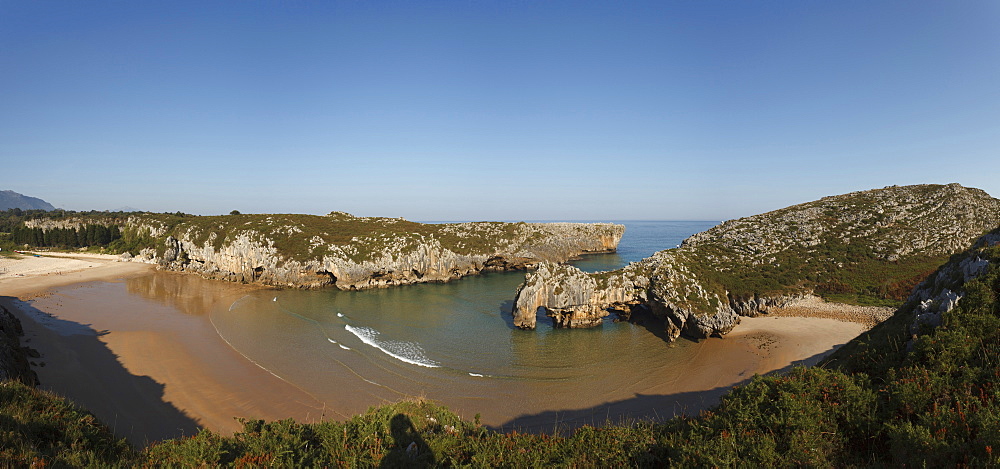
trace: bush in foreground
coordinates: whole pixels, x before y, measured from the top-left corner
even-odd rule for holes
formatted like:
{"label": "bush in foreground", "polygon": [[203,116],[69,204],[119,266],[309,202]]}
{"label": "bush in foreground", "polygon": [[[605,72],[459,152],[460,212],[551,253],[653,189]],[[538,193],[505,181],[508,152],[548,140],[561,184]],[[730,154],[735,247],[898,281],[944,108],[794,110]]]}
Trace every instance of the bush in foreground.
{"label": "bush in foreground", "polygon": [[47,392],[38,390],[16,381],[0,382],[0,466],[9,467],[25,464],[41,463],[59,466],[110,466],[125,463],[132,460],[134,452],[125,440],[117,438],[89,412],[80,409],[64,399]]}

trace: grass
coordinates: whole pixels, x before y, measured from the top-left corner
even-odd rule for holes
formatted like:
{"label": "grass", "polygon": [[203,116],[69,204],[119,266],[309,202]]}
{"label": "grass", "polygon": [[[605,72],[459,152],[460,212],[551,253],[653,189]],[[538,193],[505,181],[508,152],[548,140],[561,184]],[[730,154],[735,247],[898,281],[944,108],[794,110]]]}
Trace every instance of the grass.
{"label": "grass", "polygon": [[[358,262],[368,260],[377,255],[408,252],[430,240],[435,240],[453,252],[464,255],[493,253],[513,239],[526,238],[530,241],[531,235],[525,223],[482,222],[474,224],[425,224],[390,218],[356,217],[336,212],[327,216],[292,214],[244,214],[213,216],[200,216],[169,214],[142,214],[140,224],[161,229],[166,237],[185,238],[200,246],[210,246],[217,250],[241,236],[248,236],[266,245],[271,244],[282,257],[301,262],[329,255],[343,256]],[[122,242],[112,246],[115,251],[136,253],[141,248],[154,248],[160,256],[165,247],[144,230],[123,230]]]}
{"label": "grass", "polygon": [[[947,255],[925,256],[913,255],[894,261],[888,261],[873,251],[832,241],[812,253],[794,246],[774,255],[775,260],[765,265],[749,265],[739,261],[739,254],[726,251],[722,246],[704,245],[696,246],[690,256],[692,260],[688,263],[700,279],[711,285],[716,285],[729,292],[735,297],[776,296],[810,290],[831,301],[874,306],[899,306],[917,283],[950,259]],[[824,262],[816,262],[815,259],[830,259]]]}
{"label": "grass", "polygon": [[602,467],[627,465],[632,462],[646,460],[649,445],[655,442],[653,427],[648,424],[632,426],[583,427],[568,437],[513,432],[496,433],[459,417],[445,408],[423,400],[410,400],[374,408],[345,422],[328,422],[304,425],[288,420],[274,422],[244,421],[243,431],[226,438],[205,430],[190,438],[167,442],[147,448],[143,454],[143,463],[188,466],[240,465],[296,467],[328,466],[343,467],[416,467],[449,466],[498,467],[533,467],[571,464],[578,467]]}
{"label": "grass", "polygon": [[75,467],[90,466],[116,466],[133,460],[134,450],[122,439],[115,438],[107,427],[102,424],[91,414],[52,394],[35,389],[16,381],[0,382],[0,466],[11,467],[40,464]]}
{"label": "grass", "polygon": [[[30,211],[16,216],[13,211],[0,212],[0,227],[19,228],[29,219],[73,220],[83,224],[122,226],[122,237],[107,245],[108,252],[137,254],[144,249],[152,249],[161,257],[166,247],[162,240],[168,236],[187,239],[200,246],[210,246],[218,251],[241,236],[248,236],[265,244],[272,244],[280,256],[300,262],[320,258],[328,254],[344,256],[356,261],[370,260],[373,256],[391,253],[407,252],[430,240],[435,240],[453,252],[463,255],[493,253],[513,239],[523,238],[529,242],[538,235],[521,223],[481,222],[473,224],[423,224],[395,218],[355,217],[338,211],[326,216],[291,214],[237,214],[213,216],[198,216],[179,213],[135,213],[75,212],[61,211]],[[159,231],[157,236],[150,236],[150,228]]]}
{"label": "grass", "polygon": [[[737,299],[814,292],[828,299],[855,304],[899,306],[920,280],[946,262],[955,249],[950,242],[973,238],[996,226],[998,201],[982,191],[956,186],[918,185],[873,190],[831,197],[741,219],[729,221],[693,237],[685,248],[687,255],[682,259],[697,275],[704,288],[726,298],[726,292]],[[971,210],[977,215],[974,219],[961,214]],[[913,246],[920,247],[919,252],[911,252]]]}

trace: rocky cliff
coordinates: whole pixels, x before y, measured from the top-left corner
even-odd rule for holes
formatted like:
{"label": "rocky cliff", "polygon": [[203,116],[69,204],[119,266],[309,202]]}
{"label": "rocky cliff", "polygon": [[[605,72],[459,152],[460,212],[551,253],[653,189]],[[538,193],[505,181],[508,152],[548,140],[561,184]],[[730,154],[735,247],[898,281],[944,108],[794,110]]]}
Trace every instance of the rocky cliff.
{"label": "rocky cliff", "polygon": [[562,262],[584,253],[615,251],[625,226],[610,224],[481,222],[450,224],[421,224],[400,219],[355,217],[341,212],[334,212],[325,217],[305,215],[239,215],[204,217],[143,214],[130,217],[123,227],[123,245],[132,246],[122,257],[126,260],[156,263],[168,269],[196,272],[210,278],[283,286],[311,288],[331,285],[341,289],[358,289],[427,282],[442,282],[479,272],[524,269],[543,261]]}
{"label": "rocky cliff", "polygon": [[979,238],[971,248],[957,255],[918,285],[908,299],[906,307],[912,310],[913,319],[908,331],[914,337],[930,328],[934,328],[941,325],[946,314],[957,306],[962,299],[968,294],[965,290],[965,284],[985,273],[991,264],[996,265],[1000,258],[1000,227]]}
{"label": "rocky cliff", "polygon": [[666,333],[671,340],[682,334],[695,338],[727,334],[739,321],[739,316],[753,316],[813,293],[856,300],[905,299],[914,284],[1000,221],[1000,201],[979,190],[951,184],[892,187],[835,196],[759,215],[728,221],[684,241],[680,248],[660,252],[617,271],[589,275],[569,266],[541,266],[518,290],[514,306],[515,325],[528,330],[535,327],[537,309],[542,307],[558,327],[589,327],[594,325],[613,312],[626,319],[638,307],[665,319]]}
{"label": "rocky cliff", "polygon": [[11,380],[16,380],[32,386],[38,382],[36,373],[30,369],[26,353],[38,353],[20,346],[20,338],[23,334],[22,327],[20,321],[4,307],[0,305],[0,382]]}

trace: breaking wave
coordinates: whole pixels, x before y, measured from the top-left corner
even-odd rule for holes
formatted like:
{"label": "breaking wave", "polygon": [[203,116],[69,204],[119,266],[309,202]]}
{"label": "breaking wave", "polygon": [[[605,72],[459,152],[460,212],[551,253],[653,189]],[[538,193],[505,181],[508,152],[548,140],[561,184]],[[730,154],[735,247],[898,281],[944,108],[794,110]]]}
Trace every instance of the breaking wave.
{"label": "breaking wave", "polygon": [[330,338],[328,338],[328,341],[331,343],[336,344],[342,349],[347,350],[351,350],[350,348],[342,344],[341,344],[334,340]]}
{"label": "breaking wave", "polygon": [[379,340],[380,333],[377,330],[366,327],[356,327],[349,325],[345,325],[345,329],[353,334],[366,344],[376,348],[385,353],[401,361],[415,365],[432,368],[436,368],[440,366],[438,363],[426,357],[422,348],[417,344],[412,342],[385,340]]}

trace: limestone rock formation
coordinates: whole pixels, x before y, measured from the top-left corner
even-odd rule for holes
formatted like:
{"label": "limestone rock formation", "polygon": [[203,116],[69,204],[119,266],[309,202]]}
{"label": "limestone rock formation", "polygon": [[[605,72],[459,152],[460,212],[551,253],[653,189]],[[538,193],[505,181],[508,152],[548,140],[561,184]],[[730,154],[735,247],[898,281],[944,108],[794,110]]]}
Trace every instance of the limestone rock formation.
{"label": "limestone rock formation", "polygon": [[726,335],[739,321],[739,317],[765,314],[769,308],[779,307],[816,292],[887,296],[911,287],[931,269],[1000,223],[1000,201],[979,190],[953,184],[891,187],[836,196],[759,215],[728,221],[685,240],[679,248],[663,251],[617,271],[588,274],[567,266],[541,268],[528,276],[516,295],[514,313],[516,326],[533,329],[537,308],[543,308],[560,327],[592,327],[613,310],[626,319],[631,309],[640,304],[665,320],[666,335],[672,340],[683,334],[695,338]]}
{"label": "limestone rock formation", "polygon": [[[1000,228],[983,236],[968,250],[953,258],[917,286],[907,301],[907,305],[912,308],[913,319],[909,332],[914,338],[923,331],[925,327],[935,328],[942,324],[943,315],[956,307],[965,295],[964,284],[985,273],[991,264],[990,256],[982,250],[1000,245]],[[911,340],[908,346],[913,344]]]}
{"label": "limestone rock formation", "polygon": [[399,219],[354,217],[340,211],[324,217],[301,215],[238,215],[226,217],[191,217],[177,221],[148,215],[130,217],[122,230],[129,239],[144,239],[153,246],[123,253],[123,260],[156,263],[168,269],[196,272],[206,277],[239,282],[256,282],[270,285],[311,288],[329,286],[350,290],[428,282],[443,282],[480,272],[525,269],[543,261],[564,262],[583,253],[614,251],[624,232],[624,226],[611,224],[552,223],[496,223],[420,224]]}
{"label": "limestone rock formation", "polygon": [[635,303],[634,297],[641,295],[645,284],[635,284],[640,279],[632,279],[621,276],[598,279],[583,272],[572,266],[543,262],[531,276],[531,281],[525,283],[518,291],[514,309],[514,325],[523,329],[533,329],[536,325],[536,313],[540,307],[544,308],[556,327],[588,327],[600,324],[604,317],[609,315],[609,309],[625,310]]}

